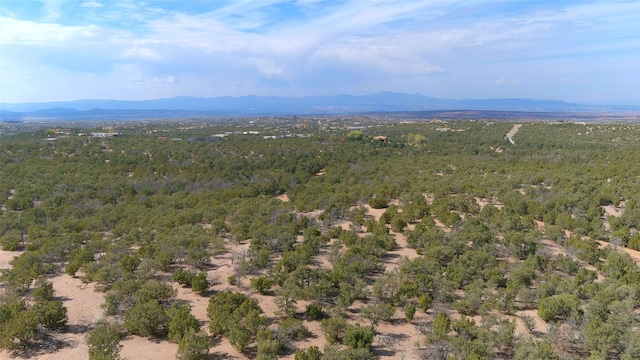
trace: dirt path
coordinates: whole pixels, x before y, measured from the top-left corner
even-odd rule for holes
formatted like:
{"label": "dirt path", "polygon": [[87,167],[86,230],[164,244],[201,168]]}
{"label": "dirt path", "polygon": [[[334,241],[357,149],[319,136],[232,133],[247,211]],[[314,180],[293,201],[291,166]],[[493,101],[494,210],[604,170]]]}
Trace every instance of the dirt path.
{"label": "dirt path", "polygon": [[392,271],[398,268],[401,262],[401,259],[406,258],[412,260],[419,256],[415,249],[410,248],[406,240],[406,234],[398,233],[391,231],[390,234],[396,238],[397,248],[393,250],[388,252],[384,262],[385,264],[385,271],[388,272]]}
{"label": "dirt path", "polygon": [[522,125],[523,124],[515,124],[511,130],[506,134],[506,138],[508,139],[511,144],[515,144],[513,137],[518,131]]}
{"label": "dirt path", "polygon": [[601,248],[610,246],[614,246],[618,251],[622,251],[626,253],[640,266],[640,251],[635,250],[621,246],[616,247],[612,244],[601,240],[597,240],[597,241],[600,245]]}

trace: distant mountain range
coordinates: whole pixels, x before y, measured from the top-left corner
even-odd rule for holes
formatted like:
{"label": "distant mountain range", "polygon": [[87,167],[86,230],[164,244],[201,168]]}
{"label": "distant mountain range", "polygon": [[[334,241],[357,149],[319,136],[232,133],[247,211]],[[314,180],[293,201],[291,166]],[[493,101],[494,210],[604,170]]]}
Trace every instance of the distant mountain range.
{"label": "distant mountain range", "polygon": [[390,112],[464,110],[550,112],[630,113],[640,113],[640,106],[583,105],[560,101],[527,99],[466,99],[460,100],[429,97],[424,95],[387,92],[361,96],[347,95],[294,97],[265,97],[257,96],[201,98],[197,97],[176,97],[164,99],[135,101],[109,100],[82,100],[63,102],[27,103],[14,104],[0,103],[0,121],[32,121],[65,120],[73,121],[114,119],[114,120],[216,116],[270,116],[385,113]]}

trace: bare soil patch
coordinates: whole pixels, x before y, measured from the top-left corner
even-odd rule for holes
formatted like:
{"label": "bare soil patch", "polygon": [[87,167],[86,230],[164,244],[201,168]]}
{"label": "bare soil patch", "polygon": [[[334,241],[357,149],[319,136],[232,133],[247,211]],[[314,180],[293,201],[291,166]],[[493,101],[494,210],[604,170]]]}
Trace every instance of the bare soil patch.
{"label": "bare soil patch", "polygon": [[606,215],[611,216],[620,217],[624,213],[625,207],[623,203],[621,201],[621,206],[608,205],[604,206],[603,207],[604,210]]}
{"label": "bare soil patch", "polygon": [[154,341],[154,339],[147,338],[136,336],[129,336],[120,342],[122,346],[121,355],[124,359],[137,360],[175,360],[178,345],[167,341]]}
{"label": "bare soil patch", "polygon": [[368,204],[363,206],[367,209],[367,213],[372,216],[373,216],[376,222],[378,222],[383,213],[387,210],[385,209],[375,209],[370,206]]}
{"label": "bare soil patch", "polygon": [[501,209],[505,206],[503,204],[495,199],[490,199],[477,197],[473,197],[478,205],[479,205],[481,209],[485,206],[487,205],[491,205],[499,209]]}
{"label": "bare soil patch", "polygon": [[385,268],[387,272],[392,271],[398,268],[402,258],[406,258],[410,260],[416,259],[419,255],[415,250],[409,247],[404,234],[391,231],[390,234],[394,236],[397,244],[397,248],[393,250],[388,252],[386,257],[385,264]]}
{"label": "bare soil patch", "polygon": [[[620,246],[621,247],[617,247],[618,250],[621,250],[628,254],[634,261],[640,265],[640,251],[635,250]],[[601,240],[597,240],[600,245],[601,248],[610,246],[614,246],[613,244]]]}
{"label": "bare soil patch", "polygon": [[8,251],[0,250],[0,269],[7,269],[11,268],[10,262],[16,257],[23,253],[20,251]]}

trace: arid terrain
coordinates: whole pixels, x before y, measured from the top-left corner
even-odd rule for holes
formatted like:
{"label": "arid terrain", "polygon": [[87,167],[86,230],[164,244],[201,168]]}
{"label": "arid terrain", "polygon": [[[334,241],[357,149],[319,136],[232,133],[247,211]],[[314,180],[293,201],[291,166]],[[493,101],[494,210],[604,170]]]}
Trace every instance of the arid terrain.
{"label": "arid terrain", "polygon": [[[68,326],[66,331],[53,335],[48,348],[36,349],[23,354],[1,351],[0,356],[5,358],[20,359],[49,360],[60,359],[79,360],[87,358],[86,333],[97,320],[103,318],[102,304],[104,300],[103,293],[96,291],[93,284],[84,282],[82,276],[74,277],[64,274],[48,278],[53,284],[56,296],[61,299],[68,310]],[[433,313],[418,311],[412,323],[407,323],[401,311],[397,310],[390,322],[383,322],[377,328],[374,352],[382,359],[422,359],[425,336],[420,329],[433,321]],[[220,255],[211,257],[211,268],[208,272],[208,278],[216,283],[210,290],[215,291],[232,290],[244,292],[258,299],[266,316],[272,319],[278,317],[274,297],[257,293],[249,285],[249,277],[243,278],[239,284],[232,286],[223,281],[234,273],[232,258],[247,253],[249,242],[237,244],[228,243],[226,251]],[[122,342],[122,358],[133,360],[174,360],[178,344],[163,340],[154,340],[137,336],[128,336]],[[194,293],[189,289],[174,283],[178,299],[189,304],[193,314],[200,322],[203,330],[207,331],[209,320],[206,314],[208,299]],[[405,234],[391,232],[395,237],[398,247],[389,253],[384,263],[387,272],[395,270],[401,258],[415,259],[419,255],[407,245]],[[502,315],[516,320],[516,336],[521,337],[531,336],[521,319],[524,315],[535,320],[534,332],[539,336],[547,332],[549,325],[539,318],[535,310],[517,311],[515,316]],[[215,338],[210,349],[211,359],[247,359],[245,355],[239,352],[224,338]],[[304,320],[304,324],[313,334],[311,338],[295,343],[296,348],[306,348],[313,345],[321,348],[327,343],[318,323]],[[545,239],[541,250],[554,256],[567,253],[566,249],[555,242]],[[10,268],[9,262],[22,252],[14,251],[0,251],[0,269]],[[360,302],[355,302],[349,309],[351,323],[363,322],[359,315]],[[385,209],[374,209],[366,205],[368,215],[378,221]],[[319,267],[330,266],[326,252],[316,259]],[[619,216],[623,210],[605,206],[607,216]],[[624,249],[636,262],[640,263],[640,251]],[[348,229],[354,225],[349,222],[340,222],[335,225]],[[488,204],[488,199],[475,199],[481,207]],[[457,319],[460,315],[454,310],[450,310],[451,319]],[[298,313],[304,312],[304,302],[298,302]],[[288,197],[284,194],[276,197],[282,201],[288,201]],[[592,265],[582,262],[586,268],[596,271]],[[502,204],[493,202],[494,206],[501,208]],[[293,359],[293,354],[281,358]],[[471,317],[480,322],[481,316]],[[538,222],[538,226],[544,228],[544,223]],[[603,246],[611,245],[603,242]],[[443,230],[448,230],[440,225]]]}
{"label": "arid terrain", "polygon": [[[310,122],[280,128],[246,126],[235,132],[200,123],[162,129],[143,125],[122,129],[122,136],[90,138],[61,129],[49,129],[37,135],[20,135],[0,144],[1,207],[0,230],[0,296],[0,323],[0,358],[86,360],[94,346],[89,336],[106,325],[118,333],[121,358],[131,360],[174,359],[187,345],[179,339],[203,339],[199,352],[208,347],[209,359],[300,358],[300,350],[322,351],[325,359],[359,358],[382,359],[511,358],[533,353],[542,358],[587,358],[596,353],[610,359],[640,357],[640,325],[634,291],[640,280],[640,202],[635,185],[640,169],[635,169],[640,127],[557,123],[445,122],[435,119],[429,122],[347,127],[337,122],[310,129]],[[191,327],[177,338],[170,325],[177,317],[175,308],[184,310]],[[66,309],[66,323],[52,320]],[[148,325],[148,314],[156,314],[159,323]],[[68,137],[43,141],[58,133]],[[138,321],[154,328],[140,329]]]}

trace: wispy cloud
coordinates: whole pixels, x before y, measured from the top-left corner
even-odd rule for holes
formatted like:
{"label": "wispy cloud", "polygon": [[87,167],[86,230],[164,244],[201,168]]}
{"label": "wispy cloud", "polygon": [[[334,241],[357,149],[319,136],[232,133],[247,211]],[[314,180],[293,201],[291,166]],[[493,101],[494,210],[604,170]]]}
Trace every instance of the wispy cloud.
{"label": "wispy cloud", "polygon": [[79,26],[73,26],[50,23],[19,20],[5,17],[0,19],[0,44],[7,45],[41,47],[59,46],[68,44],[76,41],[80,41],[97,37],[101,28],[95,25]]}
{"label": "wispy cloud", "polygon": [[178,84],[181,82],[179,78],[175,76],[169,76],[165,78],[154,78],[153,81],[155,83],[174,84]]}
{"label": "wispy cloud", "polygon": [[[0,2],[0,44],[6,51],[0,52],[0,61],[12,65],[23,83],[35,83],[27,71],[20,71],[21,66],[46,69],[45,75],[56,81],[63,78],[57,72],[81,76],[100,72],[103,89],[111,89],[113,96],[141,96],[121,83],[151,88],[155,84],[181,84],[177,87],[158,87],[167,93],[156,94],[151,91],[145,96],[200,95],[225,95],[233,85],[235,94],[295,95],[321,93],[395,91],[423,92],[433,96],[469,97],[508,96],[544,97],[544,79],[565,78],[567,97],[589,98],[589,86],[573,87],[577,79],[589,78],[589,67],[602,70],[602,62],[615,64],[608,79],[616,78],[617,86],[631,90],[640,80],[639,75],[619,76],[619,72],[631,73],[633,60],[640,58],[640,28],[636,25],[640,7],[639,2],[534,2],[473,0],[398,1],[368,0],[324,1],[320,0],[200,1],[90,1],[74,2],[47,0],[39,7],[31,3],[29,8],[12,7],[11,2]],[[32,86],[33,97],[44,98],[61,94],[47,94]],[[64,95],[70,99],[88,94],[70,90]],[[17,96],[0,101],[20,101]],[[153,79],[149,81],[127,81],[131,79]],[[628,95],[632,101],[639,95]],[[525,82],[512,79],[532,79]]]}
{"label": "wispy cloud", "polygon": [[130,48],[122,50],[122,56],[125,58],[136,58],[148,60],[160,60],[160,55],[156,51],[150,48],[146,47],[138,47],[134,48]]}
{"label": "wispy cloud", "polygon": [[80,4],[80,7],[89,8],[100,8],[104,6],[104,5],[98,2],[94,1],[85,1]]}

